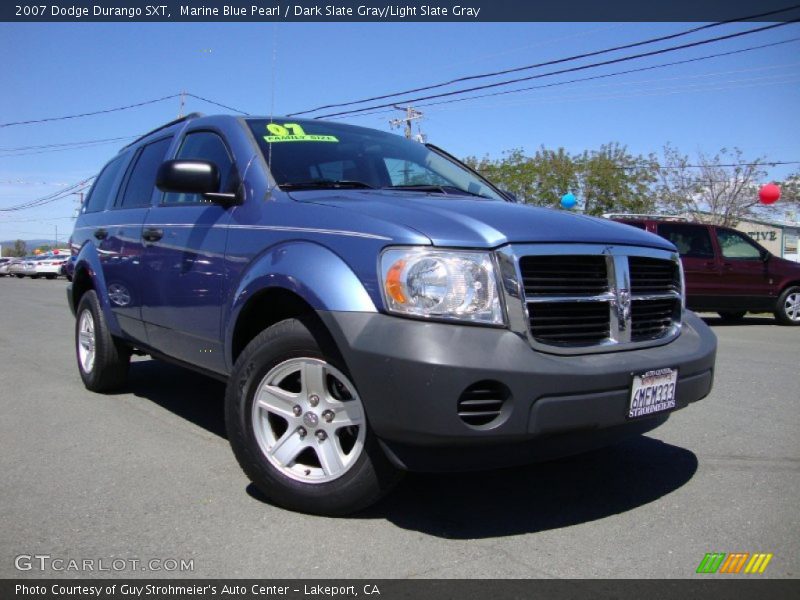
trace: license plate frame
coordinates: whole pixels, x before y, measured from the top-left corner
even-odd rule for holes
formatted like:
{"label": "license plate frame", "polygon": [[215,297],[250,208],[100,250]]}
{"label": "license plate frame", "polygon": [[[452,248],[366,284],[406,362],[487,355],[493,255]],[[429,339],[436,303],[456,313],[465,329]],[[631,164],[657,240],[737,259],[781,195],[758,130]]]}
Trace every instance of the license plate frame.
{"label": "license plate frame", "polygon": [[626,417],[633,420],[671,411],[676,408],[676,397],[678,381],[678,369],[673,367],[666,367],[632,374],[630,392]]}

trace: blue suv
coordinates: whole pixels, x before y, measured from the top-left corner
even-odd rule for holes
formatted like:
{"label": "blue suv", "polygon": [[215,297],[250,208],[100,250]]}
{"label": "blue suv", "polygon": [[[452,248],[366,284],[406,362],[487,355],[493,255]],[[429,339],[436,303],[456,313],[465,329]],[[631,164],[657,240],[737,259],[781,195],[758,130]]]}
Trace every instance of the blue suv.
{"label": "blue suv", "polygon": [[347,514],[371,504],[392,487],[403,471],[465,470],[515,465],[587,450],[653,429],[677,409],[706,396],[712,387],[716,340],[705,324],[685,308],[683,274],[675,246],[660,237],[614,222],[517,204],[485,179],[437,147],[374,130],[325,121],[192,115],[160,127],[122,149],[101,171],[85,201],[73,232],[74,276],[67,293],[76,321],[76,354],[80,375],[87,389],[101,393],[123,386],[132,352],[178,363],[227,382],[226,423],[229,441],[244,472],[272,502],[295,510],[328,515]]}

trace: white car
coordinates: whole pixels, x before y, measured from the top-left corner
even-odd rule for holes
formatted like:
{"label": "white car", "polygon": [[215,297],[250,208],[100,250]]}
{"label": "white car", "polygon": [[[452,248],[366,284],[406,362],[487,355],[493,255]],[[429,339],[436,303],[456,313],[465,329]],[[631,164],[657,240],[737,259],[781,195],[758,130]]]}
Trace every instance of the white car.
{"label": "white car", "polygon": [[55,279],[60,273],[62,267],[69,257],[67,254],[60,254],[58,255],[49,255],[37,257],[39,258],[34,261],[34,272],[31,276],[35,278],[42,276],[48,279]]}
{"label": "white car", "polygon": [[11,258],[2,257],[4,258],[0,258],[0,277],[4,277],[9,274],[8,271],[11,262]]}

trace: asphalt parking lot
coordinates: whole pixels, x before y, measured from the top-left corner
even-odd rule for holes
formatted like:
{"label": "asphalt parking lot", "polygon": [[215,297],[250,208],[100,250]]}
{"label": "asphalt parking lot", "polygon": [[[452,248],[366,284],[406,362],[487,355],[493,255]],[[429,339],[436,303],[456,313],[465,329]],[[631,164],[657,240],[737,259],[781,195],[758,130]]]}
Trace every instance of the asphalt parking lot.
{"label": "asphalt parking lot", "polygon": [[[691,578],[706,552],[767,552],[775,554],[763,577],[800,577],[800,328],[777,327],[771,319],[754,317],[735,327],[708,319],[720,341],[715,387],[711,397],[676,414],[660,429],[618,446],[579,457],[517,469],[458,475],[409,475],[385,501],[353,518],[330,519],[291,513],[264,503],[242,474],[224,436],[222,383],[145,357],[134,361],[128,390],[117,395],[99,396],[83,389],[74,362],[73,321],[64,296],[65,281],[2,279],[0,288],[0,577],[161,576],[284,578],[627,577]],[[15,557],[22,554],[74,559],[192,559],[193,572],[133,571],[95,573],[16,570]]]}

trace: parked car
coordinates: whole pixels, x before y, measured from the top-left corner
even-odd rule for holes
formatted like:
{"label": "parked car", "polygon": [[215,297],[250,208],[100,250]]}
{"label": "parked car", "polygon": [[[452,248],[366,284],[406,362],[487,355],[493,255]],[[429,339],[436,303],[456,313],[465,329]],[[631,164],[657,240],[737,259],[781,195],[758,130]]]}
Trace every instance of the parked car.
{"label": "parked car", "polygon": [[39,258],[34,264],[34,268],[36,276],[42,276],[48,279],[56,279],[61,272],[63,265],[67,262],[69,257],[65,254],[59,255],[47,255]]}
{"label": "parked car", "polygon": [[23,278],[26,276],[35,276],[35,266],[34,261],[39,257],[35,256],[27,256],[13,260],[9,267],[9,275],[14,275],[19,278]]}
{"label": "parked car", "polygon": [[744,233],[731,228],[685,221],[648,218],[628,218],[617,215],[616,220],[658,234],[674,243],[680,254],[686,281],[687,306],[692,310],[718,312],[722,319],[732,321],[741,319],[749,312],[772,312],[780,324],[800,326],[800,264],[775,256]]}
{"label": "parked car", "polygon": [[190,116],[158,128],[123,149],[101,171],[84,203],[70,239],[79,252],[67,297],[76,319],[75,342],[78,371],[87,389],[104,392],[124,385],[132,350],[170,360],[227,381],[226,420],[228,439],[243,470],[271,502],[297,510],[328,515],[345,514],[367,506],[389,490],[403,470],[448,471],[516,465],[594,448],[658,427],[675,411],[707,396],[712,386],[717,341],[707,325],[684,307],[680,260],[673,244],[660,237],[619,224],[513,203],[496,187],[440,149],[385,132],[316,120]]}
{"label": "parked car", "polygon": [[12,259],[7,257],[0,257],[0,277],[4,277],[8,274],[8,270]]}
{"label": "parked car", "polygon": [[67,281],[72,281],[74,270],[74,268],[77,257],[76,255],[72,255],[62,264],[60,274],[66,277]]}

